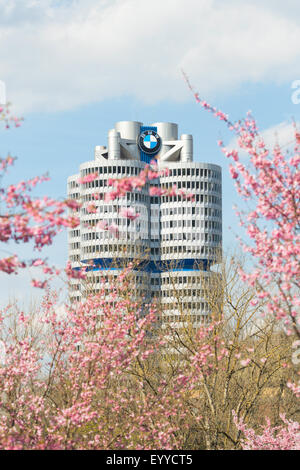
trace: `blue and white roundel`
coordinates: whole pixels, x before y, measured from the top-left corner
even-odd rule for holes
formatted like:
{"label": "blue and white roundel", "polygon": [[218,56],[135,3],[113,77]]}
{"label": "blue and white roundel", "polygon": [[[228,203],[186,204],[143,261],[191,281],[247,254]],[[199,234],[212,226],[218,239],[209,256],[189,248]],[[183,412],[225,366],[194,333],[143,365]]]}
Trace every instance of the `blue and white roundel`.
{"label": "blue and white roundel", "polygon": [[144,146],[150,149],[152,149],[156,147],[157,145],[157,138],[153,135],[146,135],[143,140]]}
{"label": "blue and white roundel", "polygon": [[150,154],[154,154],[158,152],[160,148],[161,144],[161,139],[160,137],[155,131],[151,130],[146,130],[140,134],[138,140],[138,144],[141,150],[145,153]]}

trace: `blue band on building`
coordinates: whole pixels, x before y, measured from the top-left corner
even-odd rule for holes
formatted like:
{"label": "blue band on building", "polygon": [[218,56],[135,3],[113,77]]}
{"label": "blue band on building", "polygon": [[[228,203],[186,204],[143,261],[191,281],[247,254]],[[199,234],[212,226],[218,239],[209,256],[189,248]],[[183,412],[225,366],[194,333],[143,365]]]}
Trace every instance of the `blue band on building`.
{"label": "blue band on building", "polygon": [[[139,269],[148,272],[159,273],[161,272],[194,270],[208,271],[209,263],[207,259],[178,259],[180,260],[152,261],[143,261],[138,264],[135,269]],[[96,258],[92,260],[83,260],[82,263],[85,264],[94,263],[89,267],[87,267],[87,271],[107,270],[116,269],[121,269],[125,262],[126,263],[134,262],[134,259],[130,258],[115,259],[109,258]],[[82,268],[78,267],[73,269],[79,270]]]}

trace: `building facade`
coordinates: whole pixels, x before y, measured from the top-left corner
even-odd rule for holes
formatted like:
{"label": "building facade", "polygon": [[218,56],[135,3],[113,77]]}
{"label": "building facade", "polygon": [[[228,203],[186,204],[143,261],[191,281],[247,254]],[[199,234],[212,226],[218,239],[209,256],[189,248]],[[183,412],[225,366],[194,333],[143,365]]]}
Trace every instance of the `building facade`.
{"label": "building facade", "polygon": [[[83,284],[74,279],[70,294],[72,300],[81,300],[86,294],[99,291],[101,279],[106,274],[117,275],[122,266],[136,259],[136,290],[148,301],[155,296],[161,302],[163,323],[180,322],[183,312],[189,315],[192,323],[196,325],[209,320],[210,310],[203,291],[203,281],[217,275],[210,268],[219,260],[222,244],[222,186],[221,169],[218,165],[193,162],[193,137],[185,133],[178,139],[178,125],[173,123],[157,123],[147,126],[135,121],[121,121],[108,134],[108,145],[95,147],[94,160],[82,163],[78,174],[68,177],[68,196],[82,203],[80,211],[80,228],[68,229],[69,259],[73,269],[80,269],[90,263],[91,267],[88,274],[89,282]],[[168,172],[143,187],[113,201],[105,202],[103,195],[112,189],[107,186],[108,179],[137,176],[155,158],[159,169],[167,168]],[[149,185],[169,189],[175,186],[179,190],[184,190],[193,194],[194,200],[186,199],[179,195],[153,196],[149,194]],[[118,237],[108,231],[95,228],[100,219],[118,227]],[[121,208],[130,208],[140,216],[131,221],[120,215]],[[79,184],[78,179],[93,173],[100,174],[94,181]],[[86,208],[92,201],[97,207],[96,213],[89,213]],[[95,200],[95,194],[100,196]]]}

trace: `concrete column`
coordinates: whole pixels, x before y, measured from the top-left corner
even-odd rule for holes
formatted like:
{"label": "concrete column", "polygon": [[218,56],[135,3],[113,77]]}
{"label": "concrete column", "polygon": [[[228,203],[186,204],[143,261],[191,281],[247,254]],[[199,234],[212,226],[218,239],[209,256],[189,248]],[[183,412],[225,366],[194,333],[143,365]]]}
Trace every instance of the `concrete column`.
{"label": "concrete column", "polygon": [[184,145],[180,153],[180,161],[185,162],[192,162],[193,160],[193,139],[192,135],[186,134],[181,134],[181,139],[184,143]]}
{"label": "concrete column", "polygon": [[120,159],[120,133],[118,132],[114,129],[113,129],[109,131],[108,136],[108,158],[112,160],[115,160]]}

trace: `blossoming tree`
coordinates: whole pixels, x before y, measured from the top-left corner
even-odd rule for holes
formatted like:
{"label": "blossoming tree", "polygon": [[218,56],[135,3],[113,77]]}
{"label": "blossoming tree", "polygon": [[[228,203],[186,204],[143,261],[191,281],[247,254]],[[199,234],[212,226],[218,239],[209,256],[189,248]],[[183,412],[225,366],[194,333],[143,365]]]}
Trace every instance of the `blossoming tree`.
{"label": "blossoming tree", "polygon": [[[70,200],[58,201],[46,196],[42,198],[37,198],[32,195],[32,191],[36,185],[48,180],[48,176],[34,177],[26,181],[21,181],[15,184],[11,184],[6,187],[1,187],[0,192],[0,197],[2,202],[0,216],[0,241],[3,245],[14,241],[16,244],[33,242],[33,250],[40,252],[44,246],[52,244],[54,238],[58,231],[65,227],[76,227],[79,223],[79,219],[71,215],[65,215],[66,208],[74,206],[74,201]],[[20,259],[15,253],[10,256],[6,257],[0,259],[0,270],[8,274],[17,273],[18,269],[23,269],[27,267],[41,267],[46,275],[50,275],[59,272],[48,267],[46,261],[38,257],[30,260]],[[0,108],[0,118],[6,129],[9,129],[12,123],[18,128],[21,124],[22,118],[17,118],[10,115],[10,106],[9,104],[4,108]],[[9,155],[6,158],[0,159],[0,177],[3,178],[8,170],[14,163],[16,158]],[[32,284],[37,287],[45,287],[47,282],[33,279]]]}
{"label": "blossoming tree", "polygon": [[[222,315],[210,324],[192,333],[183,349],[181,332],[175,328],[172,332],[176,340],[170,343],[170,331],[158,328],[158,307],[148,304],[142,315],[130,292],[130,278],[132,266],[128,267],[107,291],[106,280],[99,294],[89,296],[81,303],[64,305],[63,313],[59,310],[56,297],[47,289],[36,319],[18,310],[12,313],[9,307],[1,312],[1,340],[5,347],[0,362],[0,449],[122,449],[191,448],[191,432],[198,426],[207,431],[207,416],[201,415],[195,401],[203,391],[212,414],[222,409],[220,403],[212,403],[220,394],[213,384],[224,375],[239,388],[239,398],[244,405],[234,410],[237,429],[246,436],[244,441],[232,439],[236,448],[296,448],[299,444],[299,429],[296,422],[285,419],[284,427],[267,426],[260,435],[246,425],[239,409],[248,409],[243,400],[247,380],[237,381],[237,376],[255,372],[255,382],[261,391],[261,380],[278,369],[284,358],[284,352],[266,357],[259,356],[260,344],[254,346],[256,357],[251,357],[248,343],[241,348],[235,337],[227,343],[220,335]],[[277,146],[271,160],[251,116],[233,125],[226,116],[195,95],[197,101],[225,122],[237,134],[239,146],[249,154],[254,173],[240,162],[237,150],[228,150],[219,142],[226,156],[233,159],[231,175],[235,179],[238,191],[246,200],[256,202],[256,208],[244,217],[240,214],[253,245],[243,247],[258,260],[257,268],[253,273],[240,272],[241,279],[256,289],[256,299],[251,300],[253,309],[259,301],[280,321],[285,321],[291,333],[300,334],[297,314],[299,281],[299,267],[296,262],[299,251],[299,203],[298,142],[294,156],[287,160]],[[0,218],[0,241],[31,242],[38,251],[52,242],[54,235],[63,227],[76,227],[79,222],[76,212],[82,205],[74,200],[56,201],[48,198],[36,199],[31,196],[32,189],[47,177],[40,177],[1,189],[5,209]],[[158,167],[147,166],[137,177],[109,180],[111,190],[103,197],[112,200],[148,183],[159,175]],[[40,266],[46,274],[53,275],[56,271],[40,258],[21,260],[16,255],[0,260],[0,269],[10,275],[27,266]],[[192,195],[174,188],[168,189],[152,187],[149,193],[157,195],[177,195],[192,199]],[[213,434],[222,433],[229,442],[230,437],[219,418],[214,420]],[[10,156],[0,162],[3,174],[15,160]],[[85,278],[85,272],[75,272],[67,265],[66,276]],[[87,210],[92,213],[97,211],[97,194]],[[139,215],[129,209],[124,216],[132,221]],[[209,437],[207,446],[217,448],[215,435]],[[108,227],[100,223],[100,227],[117,235],[117,227]],[[46,288],[46,281],[34,281],[34,286]],[[5,110],[2,119],[6,126],[11,122]],[[172,350],[177,347],[182,356],[174,355]],[[65,209],[73,211],[66,217]],[[96,173],[87,178],[98,178]],[[265,220],[269,225],[261,227]]]}
{"label": "blossoming tree", "polygon": [[[225,156],[233,161],[228,168],[238,193],[252,208],[245,213],[236,210],[248,238],[249,242],[239,239],[245,252],[250,254],[257,264],[250,272],[240,271],[241,278],[257,289],[256,298],[251,302],[255,305],[262,299],[265,304],[267,313],[271,313],[280,323],[284,323],[288,334],[300,338],[300,265],[299,261],[300,249],[300,134],[294,123],[294,146],[292,154],[285,151],[277,144],[270,150],[258,130],[255,119],[248,112],[245,119],[232,123],[227,115],[202,99],[192,86],[187,75],[183,71],[183,76],[197,103],[225,123],[229,130],[235,134],[237,149],[227,149],[221,141],[217,142]],[[261,436],[257,437],[254,431],[248,428],[243,420],[236,416],[236,422],[246,437],[244,448],[276,448],[276,439],[278,444],[277,448],[299,448],[299,425],[295,422],[289,422],[283,417],[286,427],[272,428],[268,422]],[[299,398],[300,394],[300,380],[298,384],[287,382],[289,386]],[[248,164],[244,164],[239,156],[242,151],[248,155]],[[292,431],[294,436],[287,437]]]}

